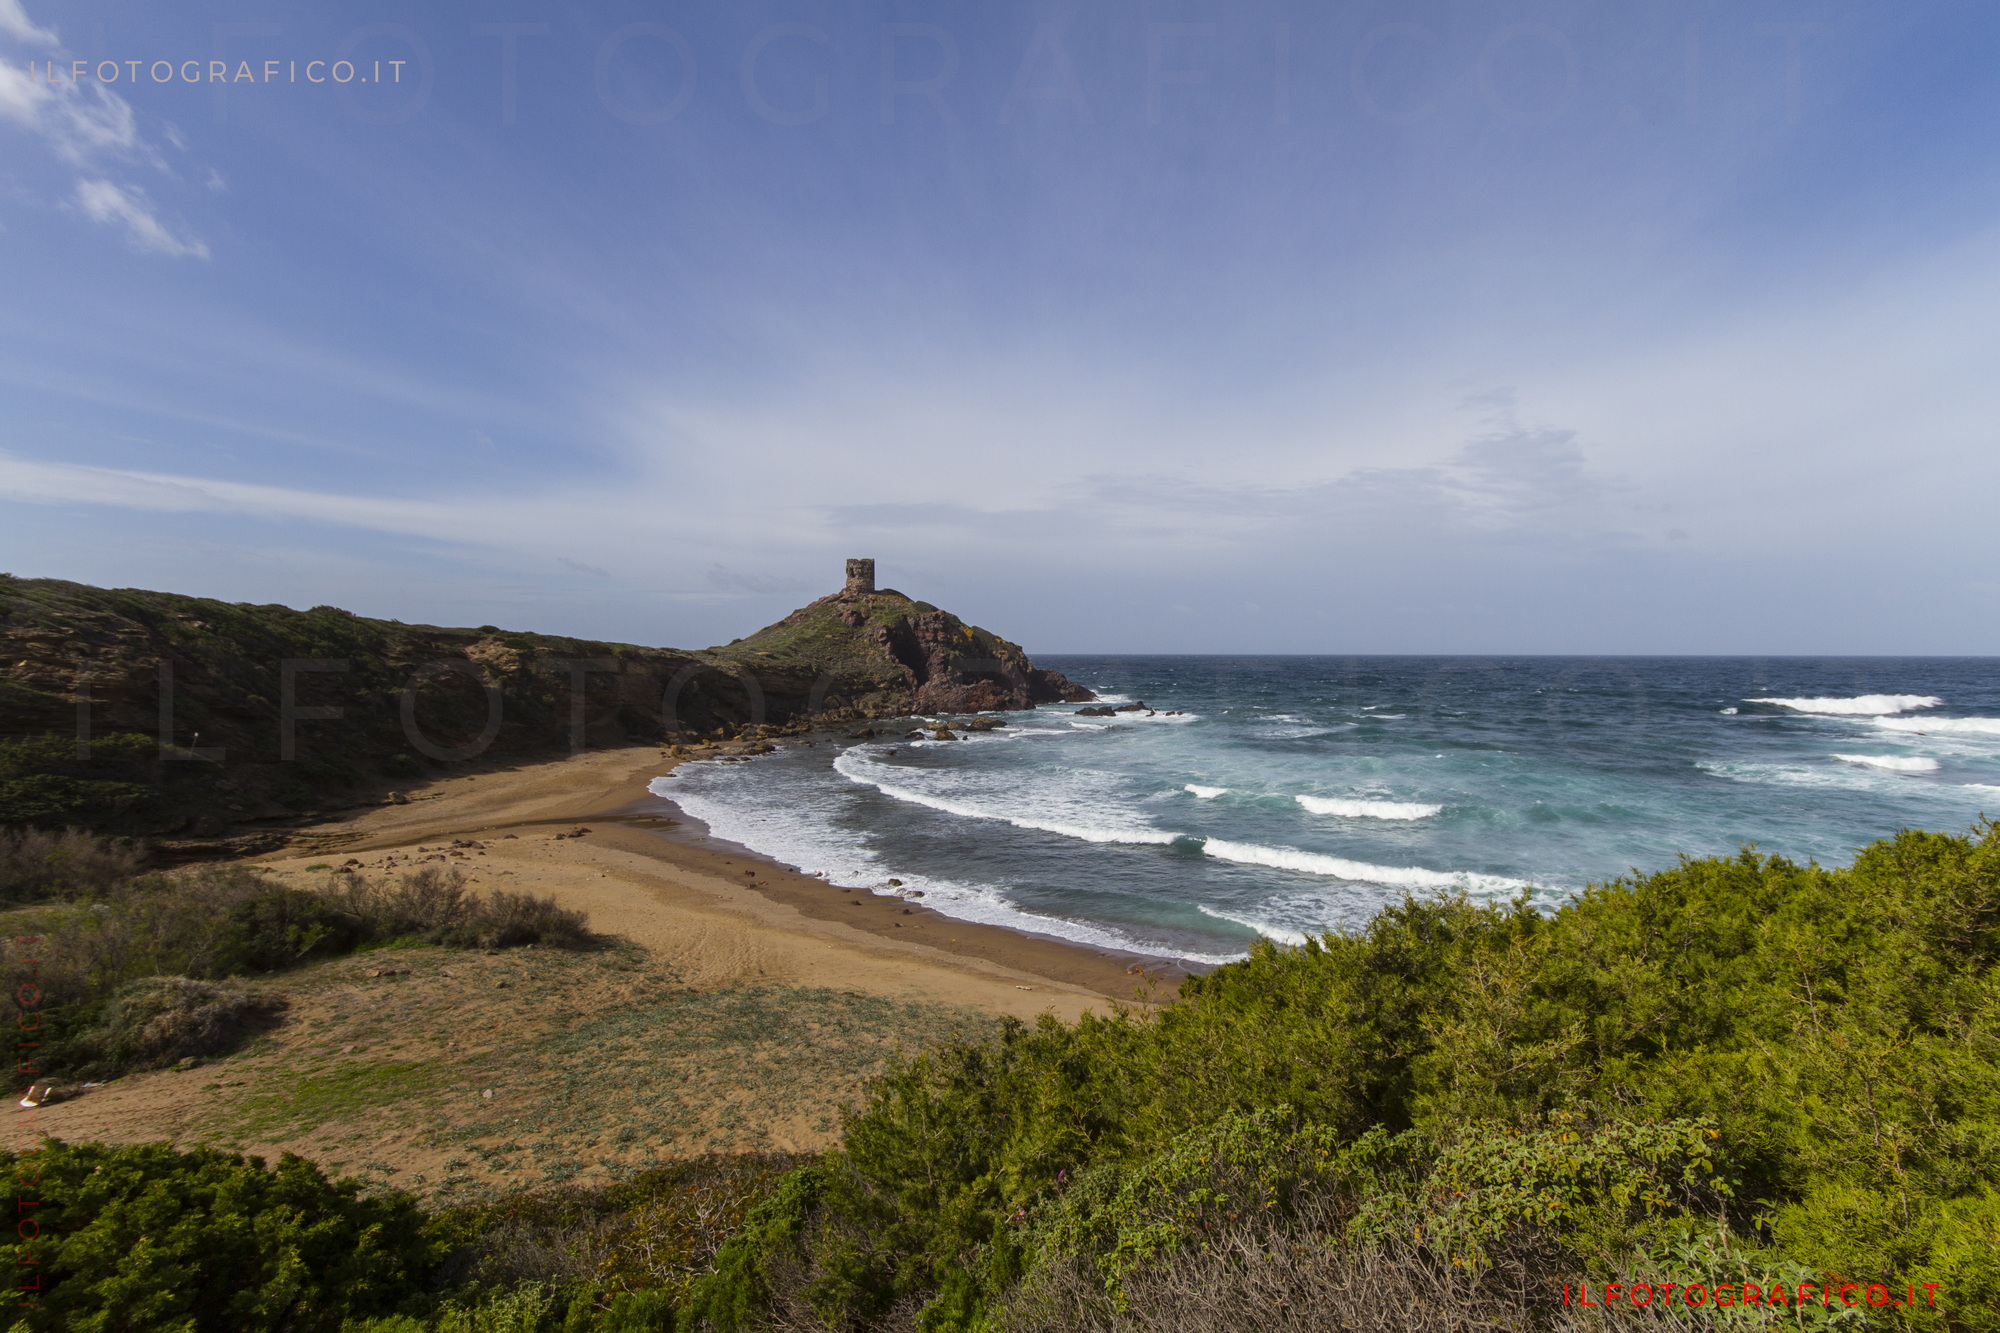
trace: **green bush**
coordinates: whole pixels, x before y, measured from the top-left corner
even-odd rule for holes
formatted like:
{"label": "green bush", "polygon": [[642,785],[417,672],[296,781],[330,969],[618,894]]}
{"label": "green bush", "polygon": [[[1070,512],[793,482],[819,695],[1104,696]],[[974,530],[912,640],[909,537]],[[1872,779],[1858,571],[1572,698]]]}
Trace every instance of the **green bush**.
{"label": "green bush", "polygon": [[[1452,1154],[1547,1149],[1535,1136],[1559,1114],[1635,1145],[1689,1123],[1706,1125],[1704,1225],[1759,1262],[1893,1285],[1938,1283],[1960,1328],[2000,1330],[2000,825],[1984,824],[1970,838],[1913,832],[1865,848],[1850,869],[1830,869],[1747,853],[1597,887],[1552,914],[1454,899],[1402,902],[1352,936],[1330,935],[1293,950],[1261,944],[1250,959],[1187,982],[1178,1001],[1156,1010],[1006,1028],[997,1039],[929,1051],[894,1065],[848,1124],[840,1149],[811,1170],[810,1202],[784,1224],[753,1228],[701,1297],[719,1328],[748,1311],[793,1298],[833,1327],[866,1327],[928,1301],[985,1309],[1005,1289],[992,1262],[1018,1219],[1039,1219],[1090,1173],[1154,1161],[1169,1145],[1283,1104],[1314,1134],[1344,1145],[1414,1131],[1439,1151],[1438,1168],[1471,1172],[1479,1163]],[[1617,1275],[1617,1247],[1671,1246],[1693,1205],[1677,1204],[1644,1226],[1607,1216],[1593,1235],[1558,1229],[1574,1261],[1597,1276]],[[1897,1317],[1941,1328],[1942,1310]],[[1477,1125],[1528,1137],[1480,1139]],[[1468,1259],[1490,1242],[1474,1229]]]}
{"label": "green bush", "polygon": [[247,898],[231,907],[220,923],[210,948],[206,974],[213,977],[274,972],[312,959],[349,953],[372,935],[367,923],[329,902],[324,896],[289,888],[274,888]]}
{"label": "green bush", "polygon": [[79,758],[74,738],[37,736],[0,740],[0,825],[51,828],[102,823],[146,808],[155,802],[157,792],[147,785],[159,760],[157,741],[132,733],[120,733],[93,741],[88,758]]}
{"label": "green bush", "polygon": [[[550,899],[503,892],[487,896],[468,890],[461,875],[428,867],[381,885],[353,875],[333,876],[316,891],[288,887],[244,866],[216,867],[118,880],[134,861],[130,846],[84,835],[26,832],[0,841],[0,869],[11,883],[65,895],[16,910],[0,943],[0,981],[11,994],[30,984],[37,992],[33,1073],[113,1075],[126,1068],[117,1052],[136,1051],[121,1020],[106,1020],[106,1008],[121,989],[143,980],[178,977],[210,980],[280,971],[307,961],[343,954],[368,943],[412,939],[448,946],[497,948],[532,943],[584,948],[593,942],[584,913],[560,908]],[[218,1031],[248,1031],[247,1024],[231,1022]]]}
{"label": "green bush", "polygon": [[163,1144],[120,1147],[50,1141],[29,1154],[0,1153],[19,1198],[41,1201],[31,1214],[39,1230],[20,1247],[41,1282],[34,1306],[18,1312],[13,1333],[337,1333],[349,1319],[387,1315],[422,1297],[424,1282],[444,1254],[412,1200],[401,1196],[362,1198],[355,1184],[329,1182],[312,1164],[288,1155],[271,1171],[261,1161],[204,1149],[179,1152]]}

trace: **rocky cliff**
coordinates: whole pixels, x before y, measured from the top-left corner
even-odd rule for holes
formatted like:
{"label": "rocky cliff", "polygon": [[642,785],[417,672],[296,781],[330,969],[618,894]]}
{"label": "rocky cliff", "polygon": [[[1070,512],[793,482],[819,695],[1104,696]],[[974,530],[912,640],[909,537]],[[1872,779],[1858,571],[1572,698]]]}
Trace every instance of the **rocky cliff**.
{"label": "rocky cliff", "polygon": [[1096,696],[1056,672],[1036,668],[1017,645],[894,590],[873,590],[871,577],[792,613],[783,620],[718,651],[718,656],[757,671],[769,665],[813,672],[815,688],[838,689],[846,705],[865,716],[1030,708],[1042,703],[1089,701]]}
{"label": "rocky cliff", "polygon": [[1014,708],[1092,696],[1055,673],[1037,670],[1017,646],[894,592],[837,593],[726,649],[689,652],[481,628],[446,628],[364,618],[333,607],[289,608],[0,576],[0,824],[81,825],[102,830],[211,841],[385,797],[391,788],[458,770],[615,744],[780,732],[916,712]]}

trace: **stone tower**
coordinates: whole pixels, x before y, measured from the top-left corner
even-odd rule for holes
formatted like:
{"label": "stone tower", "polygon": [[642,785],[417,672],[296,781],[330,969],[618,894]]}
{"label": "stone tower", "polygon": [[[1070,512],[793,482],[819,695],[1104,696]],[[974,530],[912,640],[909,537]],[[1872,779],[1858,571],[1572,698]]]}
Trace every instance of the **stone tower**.
{"label": "stone tower", "polygon": [[850,596],[869,595],[875,593],[875,561],[871,558],[854,558],[846,560],[846,582],[842,594]]}

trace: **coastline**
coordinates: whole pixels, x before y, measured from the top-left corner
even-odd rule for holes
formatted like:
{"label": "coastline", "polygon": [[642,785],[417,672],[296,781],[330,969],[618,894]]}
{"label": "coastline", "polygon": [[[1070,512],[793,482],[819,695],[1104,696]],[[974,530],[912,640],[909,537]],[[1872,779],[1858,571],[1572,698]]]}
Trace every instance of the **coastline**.
{"label": "coastline", "polygon": [[[1159,961],[950,917],[905,899],[840,888],[720,838],[647,785],[683,760],[648,745],[589,751],[570,758],[449,778],[409,791],[407,803],[379,807],[349,819],[301,829],[285,850],[245,861],[290,877],[322,863],[380,875],[439,857],[465,870],[479,889],[540,893],[589,913],[593,931],[625,937],[674,962],[684,973],[720,983],[750,977],[832,986],[888,997],[933,999],[1030,1020],[1046,1011],[1071,1021],[1084,1011],[1170,999],[1182,974]],[[481,843],[475,850],[436,848],[454,841]]]}

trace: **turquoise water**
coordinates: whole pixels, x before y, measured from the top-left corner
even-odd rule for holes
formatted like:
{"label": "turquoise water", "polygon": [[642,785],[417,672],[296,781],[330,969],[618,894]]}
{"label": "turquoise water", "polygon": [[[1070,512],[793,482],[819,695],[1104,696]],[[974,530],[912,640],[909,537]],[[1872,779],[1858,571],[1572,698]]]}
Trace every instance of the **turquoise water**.
{"label": "turquoise water", "polygon": [[1755,844],[1766,851],[1844,865],[1860,844],[1910,826],[1963,832],[1982,812],[2000,816],[2000,662],[1993,659],[1737,659],[1075,657],[1042,659],[1114,703],[1145,701],[1153,712],[1077,717],[1074,704],[1004,715],[1004,729],[958,741],[874,740],[789,748],[749,763],[693,762],[653,785],[719,836],[856,889],[923,894],[926,904],[956,916],[1149,955],[1212,963],[1239,956],[1259,934],[1286,942],[1355,925],[1405,893],[1456,892],[1553,904],[1593,882]]}

